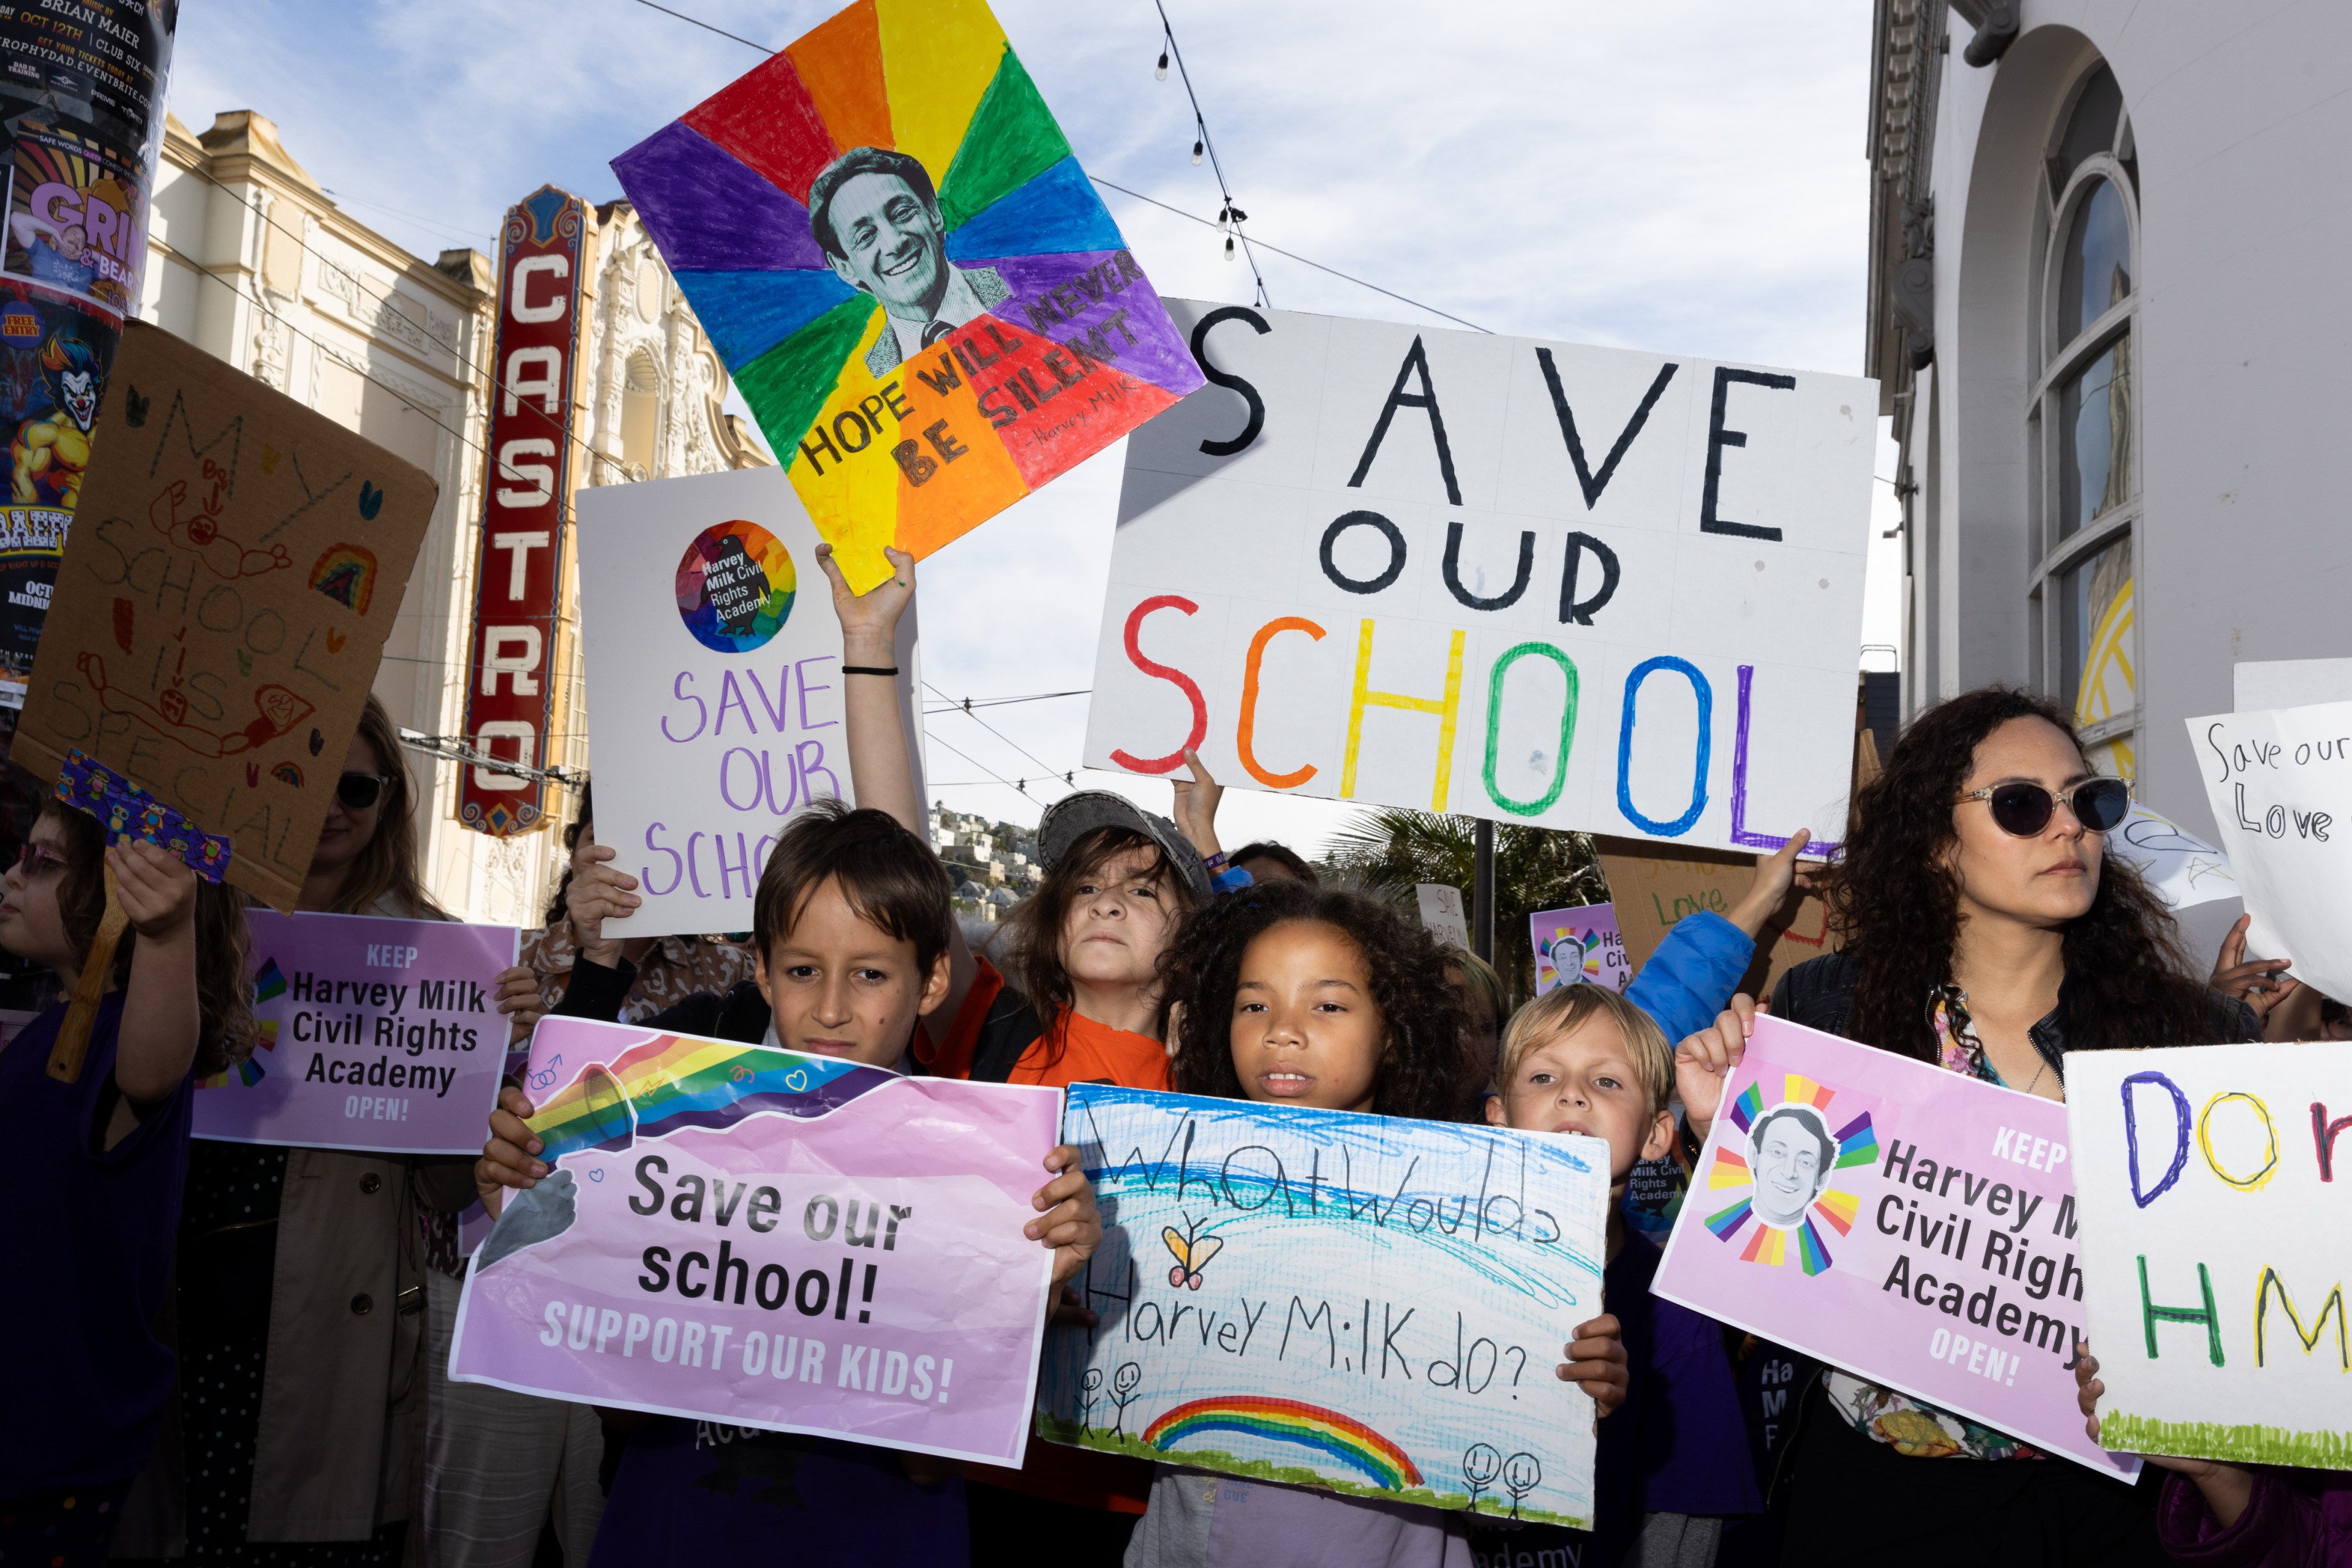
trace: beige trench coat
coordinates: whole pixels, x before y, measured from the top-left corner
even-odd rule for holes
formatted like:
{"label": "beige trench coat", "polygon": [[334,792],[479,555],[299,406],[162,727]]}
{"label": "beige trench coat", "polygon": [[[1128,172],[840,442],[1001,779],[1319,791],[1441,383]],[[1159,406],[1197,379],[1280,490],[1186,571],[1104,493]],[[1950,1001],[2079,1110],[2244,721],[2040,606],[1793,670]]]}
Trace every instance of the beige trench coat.
{"label": "beige trench coat", "polygon": [[[470,1161],[294,1148],[289,1152],[279,1216],[260,1423],[247,1533],[252,1542],[365,1540],[386,1522],[421,1519],[425,1403],[424,1212],[457,1212],[474,1200]],[[171,1430],[129,1501],[114,1548],[115,1556],[176,1556],[184,1552],[184,1485],[178,1432]],[[422,1531],[410,1530],[405,1561],[421,1563]],[[402,911],[380,905],[368,912],[398,918]]]}

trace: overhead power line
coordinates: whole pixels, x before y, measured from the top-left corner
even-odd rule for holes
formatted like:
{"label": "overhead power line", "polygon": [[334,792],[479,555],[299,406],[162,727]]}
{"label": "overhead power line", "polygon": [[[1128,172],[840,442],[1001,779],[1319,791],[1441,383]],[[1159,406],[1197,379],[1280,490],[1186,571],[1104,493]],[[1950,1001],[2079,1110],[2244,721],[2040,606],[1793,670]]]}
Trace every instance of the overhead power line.
{"label": "overhead power line", "polygon": [[[1261,248],[1451,321],[1486,333],[1492,330],[1338,268],[1234,230],[1233,236],[1250,255],[1254,275],[1257,274],[1255,248]],[[653,0],[634,0],[637,4],[769,56],[779,51]],[[1220,227],[1220,224],[1097,175],[1088,174],[1094,184],[1145,202],[1206,226]],[[1205,153],[1212,145],[1194,98],[1197,134]],[[1166,32],[1171,57],[1181,64],[1181,56],[1175,50],[1172,31]],[[1270,309],[1261,275],[1257,278],[1259,300]],[[1224,196],[1225,210],[1233,209],[1229,192]],[[1221,169],[1218,175],[1221,190],[1224,188]],[[1183,78],[1190,96],[1189,76]],[[1165,9],[1160,12],[1165,30]]]}

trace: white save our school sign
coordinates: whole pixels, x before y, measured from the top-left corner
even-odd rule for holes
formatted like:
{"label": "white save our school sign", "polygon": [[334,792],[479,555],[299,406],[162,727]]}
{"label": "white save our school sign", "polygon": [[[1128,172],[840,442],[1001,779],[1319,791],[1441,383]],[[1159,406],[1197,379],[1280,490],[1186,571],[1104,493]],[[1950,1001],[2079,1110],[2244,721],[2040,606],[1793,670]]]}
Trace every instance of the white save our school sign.
{"label": "white save our school sign", "polygon": [[1173,300],[1170,306],[1212,383],[1130,436],[1085,753],[1089,767],[1171,773],[1192,745],[1220,779],[1244,786],[1743,849],[1774,849],[1801,826],[1821,845],[1841,835],[1848,790],[1877,393],[1864,379]]}
{"label": "white save our school sign", "polygon": [[2107,1447],[2253,1463],[2352,1469],[2352,1342],[2347,1337],[2346,1289],[2352,1286],[2352,1044],[2316,1041],[2069,1053],[2066,1080],[2081,1226],[2090,1340],[2104,1384],[2101,1440]]}
{"label": "white save our school sign", "polygon": [[[635,937],[749,931],[760,873],[787,821],[819,799],[853,797],[844,715],[841,629],[815,550],[820,536],[781,468],[757,468],[581,490],[576,500],[580,587],[597,842],[615,847],[614,867],[638,879],[642,907],[627,919],[606,921],[608,934]],[[900,712],[920,785],[915,616],[911,605],[898,626]]]}

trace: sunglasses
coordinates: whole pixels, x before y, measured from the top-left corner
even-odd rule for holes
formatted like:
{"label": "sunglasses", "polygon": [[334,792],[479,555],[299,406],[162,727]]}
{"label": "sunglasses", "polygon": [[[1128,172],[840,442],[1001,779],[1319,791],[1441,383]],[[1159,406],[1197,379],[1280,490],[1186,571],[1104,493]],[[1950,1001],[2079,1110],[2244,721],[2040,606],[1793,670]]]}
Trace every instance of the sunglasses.
{"label": "sunglasses", "polygon": [[45,847],[27,841],[21,845],[16,866],[27,879],[64,870],[68,863],[63,858]]}
{"label": "sunglasses", "polygon": [[2083,783],[2063,797],[2041,784],[2028,781],[2011,781],[1975,791],[1960,797],[1961,801],[1988,801],[1993,820],[2005,832],[2020,837],[2038,837],[2048,826],[2062,798],[2084,830],[2104,833],[2120,825],[2129,812],[2130,797],[2127,786],[2120,779],[2100,778]]}
{"label": "sunglasses", "polygon": [[364,810],[373,806],[379,802],[384,790],[393,781],[389,776],[347,772],[340,774],[336,787],[336,797],[342,805],[352,810]]}

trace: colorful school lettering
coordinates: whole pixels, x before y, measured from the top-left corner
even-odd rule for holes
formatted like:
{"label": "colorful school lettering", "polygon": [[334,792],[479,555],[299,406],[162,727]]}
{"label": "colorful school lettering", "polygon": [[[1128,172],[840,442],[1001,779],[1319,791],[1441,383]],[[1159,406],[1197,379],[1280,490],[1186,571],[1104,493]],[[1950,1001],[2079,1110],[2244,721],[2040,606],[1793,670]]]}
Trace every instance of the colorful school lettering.
{"label": "colorful school lettering", "polygon": [[[1748,849],[1773,849],[1801,826],[1833,847],[1846,792],[1869,475],[1868,384],[1388,325],[1176,301],[1171,306],[1213,385],[1131,437],[1087,747],[1089,765],[1166,774],[1195,748],[1220,776],[1275,790]],[[1614,437],[1595,469],[1578,421],[1587,433],[1607,427]]]}
{"label": "colorful school lettering", "polygon": [[2339,1044],[2313,1042],[2070,1055],[2068,1099],[2081,1173],[2091,1335],[2109,1392],[2101,1411],[2104,1438],[2146,1451],[2252,1462],[2352,1468],[2352,1339],[2344,1291],[2352,1279],[2352,1182],[2340,1180],[2338,1155],[2352,1145],[2352,1062]]}

